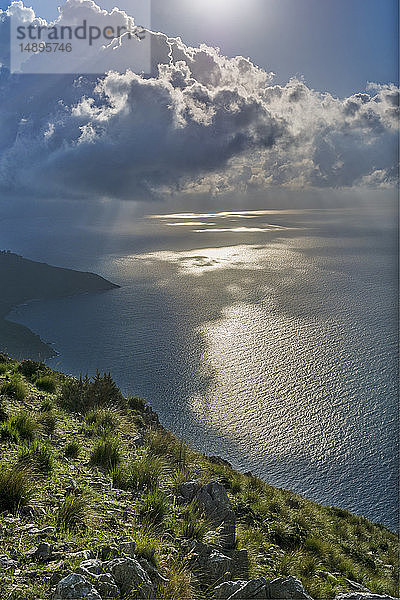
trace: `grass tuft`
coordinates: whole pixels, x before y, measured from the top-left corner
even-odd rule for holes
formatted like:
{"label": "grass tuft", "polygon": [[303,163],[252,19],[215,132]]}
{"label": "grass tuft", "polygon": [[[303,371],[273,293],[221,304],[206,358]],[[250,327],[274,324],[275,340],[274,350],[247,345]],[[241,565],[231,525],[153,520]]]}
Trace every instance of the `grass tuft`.
{"label": "grass tuft", "polygon": [[66,531],[73,531],[79,529],[85,529],[89,523],[90,519],[90,509],[88,506],[88,498],[84,495],[77,496],[75,495],[68,495],[59,507],[56,514],[56,522],[59,529]]}
{"label": "grass tuft", "polygon": [[151,490],[147,496],[138,504],[138,515],[142,522],[144,522],[150,527],[156,527],[162,523],[171,509],[171,505],[165,494],[159,490]]}
{"label": "grass tuft", "polygon": [[75,440],[71,440],[73,441],[68,442],[64,450],[64,455],[68,458],[77,458],[81,452],[82,448],[80,443]]}
{"label": "grass tuft", "polygon": [[119,440],[106,437],[98,441],[94,446],[91,455],[90,460],[90,464],[102,467],[107,471],[111,471],[122,461],[122,455],[121,446]]}
{"label": "grass tuft", "polygon": [[53,377],[48,376],[44,376],[37,379],[36,378],[35,384],[36,388],[42,391],[49,393],[55,393],[57,388],[57,386],[56,382]]}
{"label": "grass tuft", "polygon": [[135,411],[142,412],[144,411],[146,407],[146,403],[144,399],[136,396],[129,396],[127,400],[128,406],[130,409]]}
{"label": "grass tuft", "polygon": [[14,397],[16,400],[21,401],[26,397],[28,393],[28,389],[26,385],[22,380],[17,378],[14,378],[9,381],[3,383],[0,389],[0,393],[9,396]]}
{"label": "grass tuft", "polygon": [[32,498],[34,493],[33,487],[28,475],[24,469],[15,467],[9,468],[2,466],[0,469],[0,512],[7,511],[14,513],[24,506],[26,506]]}
{"label": "grass tuft", "polygon": [[51,449],[47,446],[36,440],[25,444],[19,449],[18,460],[19,464],[27,467],[31,466],[46,474],[52,470],[54,463],[53,455]]}

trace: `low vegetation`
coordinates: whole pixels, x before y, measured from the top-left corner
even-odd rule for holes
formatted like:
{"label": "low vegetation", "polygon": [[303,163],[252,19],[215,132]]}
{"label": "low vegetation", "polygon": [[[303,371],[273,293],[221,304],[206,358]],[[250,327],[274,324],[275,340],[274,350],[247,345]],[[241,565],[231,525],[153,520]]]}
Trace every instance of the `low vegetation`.
{"label": "low vegetation", "polygon": [[[54,589],[54,572],[74,571],[80,562],[79,553],[95,548],[111,546],[116,538],[129,536],[134,540],[136,556],[145,559],[159,571],[165,580],[160,585],[157,600],[199,600],[213,597],[211,588],[204,587],[191,562],[190,544],[196,541],[213,545],[217,533],[195,500],[186,504],[178,501],[181,483],[196,480],[200,486],[215,480],[224,485],[236,517],[236,548],[249,551],[250,578],[262,576],[268,579],[290,575],[300,579],[312,598],[325,600],[353,590],[355,585],[361,585],[378,594],[398,595],[398,549],[396,535],[382,525],[372,523],[341,508],[322,506],[291,492],[275,488],[254,476],[237,472],[222,460],[203,456],[155,424],[156,420],[143,400],[135,396],[125,399],[109,374],[73,379],[32,361],[14,362],[3,356],[0,363],[0,408],[4,415],[0,420],[0,528],[2,532],[0,554],[19,562],[19,572],[13,568],[0,571],[0,589],[9,600],[51,599]],[[36,531],[48,527],[56,528],[52,543],[58,560],[33,564],[32,551],[43,540]],[[50,381],[55,385],[43,385],[43,380]]]}

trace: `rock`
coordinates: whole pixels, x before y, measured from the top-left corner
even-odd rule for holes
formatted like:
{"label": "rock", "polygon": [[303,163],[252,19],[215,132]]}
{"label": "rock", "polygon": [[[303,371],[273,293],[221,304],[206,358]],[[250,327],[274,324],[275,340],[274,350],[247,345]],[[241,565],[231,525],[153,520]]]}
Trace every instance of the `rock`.
{"label": "rock", "polygon": [[334,600],[399,600],[387,595],[377,595],[370,592],[366,593],[362,592],[351,592],[353,593],[342,594],[338,595]]}
{"label": "rock", "polygon": [[72,573],[58,582],[54,596],[54,600],[102,600],[101,596],[91,583],[90,583],[81,575],[76,573]]}
{"label": "rock", "polygon": [[148,575],[151,580],[153,584],[158,585],[169,581],[167,578],[163,577],[155,567],[145,559],[143,558],[138,558],[139,562]]}
{"label": "rock", "polygon": [[55,536],[56,534],[56,528],[54,527],[49,526],[39,530],[35,533],[41,537],[46,537]]}
{"label": "rock", "polygon": [[44,562],[50,560],[52,556],[53,552],[53,546],[45,542],[41,542],[38,547],[27,552],[27,555],[32,557],[35,560]]}
{"label": "rock", "polygon": [[27,505],[20,508],[20,515],[23,517],[29,518],[33,518],[35,515],[35,511],[34,507],[30,506],[31,505]]}
{"label": "rock", "polygon": [[127,593],[133,588],[138,590],[138,600],[149,600],[154,599],[154,590],[150,578],[137,560],[130,558],[117,558],[102,564],[106,572],[110,573],[123,594]]}
{"label": "rock", "polygon": [[0,555],[0,566],[2,570],[16,569],[20,566],[19,562],[13,559],[6,555]]}
{"label": "rock", "polygon": [[213,584],[231,579],[232,579],[233,567],[233,563],[232,559],[221,552],[221,551],[201,542],[192,542],[191,547],[192,553],[191,560],[192,564],[196,570],[199,577],[208,584]]}
{"label": "rock", "polygon": [[186,481],[188,482],[184,482],[179,486],[178,491],[179,495],[183,497],[186,502],[191,502],[194,498],[200,488],[199,484],[195,481]]}
{"label": "rock", "polygon": [[266,585],[267,587],[267,581],[262,577],[248,581],[236,581],[234,582],[230,581],[222,584],[214,590],[214,596],[215,600],[264,600],[268,599]]}
{"label": "rock", "polygon": [[232,577],[236,579],[245,580],[249,580],[249,563],[248,552],[244,549],[239,550],[224,550],[224,553],[232,559]]}
{"label": "rock", "polygon": [[119,538],[114,541],[114,545],[117,549],[121,555],[124,555],[135,559],[135,542],[131,536],[124,536]]}
{"label": "rock", "polygon": [[225,582],[217,586],[214,590],[213,600],[227,600],[246,583],[243,581],[239,580],[237,581],[231,581]]}
{"label": "rock", "polygon": [[104,570],[101,561],[96,559],[90,559],[81,562],[79,568],[83,571],[90,573],[92,575],[99,575],[104,572]]}
{"label": "rock", "polygon": [[221,544],[223,548],[234,548],[235,544],[235,535],[236,531],[235,522],[235,514],[232,508],[225,489],[223,485],[218,482],[211,482],[200,488],[196,495],[196,498],[200,506],[204,511],[214,527],[219,527],[221,531]]}
{"label": "rock", "polygon": [[312,600],[305,590],[301,582],[292,576],[285,577],[287,578],[281,577],[267,583],[267,598],[283,600]]}
{"label": "rock", "polygon": [[112,576],[107,573],[102,573],[98,578],[94,585],[97,590],[100,594],[103,600],[110,599],[116,599],[120,598],[119,590]]}

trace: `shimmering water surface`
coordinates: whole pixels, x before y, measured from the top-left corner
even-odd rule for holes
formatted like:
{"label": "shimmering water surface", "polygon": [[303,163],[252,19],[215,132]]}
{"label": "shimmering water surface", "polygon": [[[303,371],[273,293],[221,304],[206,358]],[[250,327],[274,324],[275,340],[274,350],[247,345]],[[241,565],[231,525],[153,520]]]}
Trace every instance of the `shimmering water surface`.
{"label": "shimmering water surface", "polygon": [[185,243],[145,251],[129,250],[129,234],[102,256],[78,260],[68,266],[93,270],[121,285],[120,289],[102,294],[36,303],[17,308],[10,318],[28,326],[54,345],[60,356],[48,362],[51,366],[75,374],[98,369],[110,370],[124,391],[147,397],[165,425],[203,451],[224,456],[241,470],[257,473],[271,484],[297,491],[320,502],[339,505],[395,528],[397,496],[396,295],[395,222],[377,210],[362,215],[353,209],[226,212],[197,214],[153,215],[143,221],[144,230],[185,232]]}

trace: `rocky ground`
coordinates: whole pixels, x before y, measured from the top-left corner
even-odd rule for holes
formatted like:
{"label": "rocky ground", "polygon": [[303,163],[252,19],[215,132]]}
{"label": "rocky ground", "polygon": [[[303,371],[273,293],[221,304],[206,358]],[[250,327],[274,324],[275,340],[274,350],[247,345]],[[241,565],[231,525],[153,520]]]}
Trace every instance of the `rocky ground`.
{"label": "rocky ground", "polygon": [[398,549],[396,536],[384,527],[338,508],[321,506],[288,491],[275,489],[251,474],[240,474],[221,458],[207,457],[195,452],[160,426],[157,415],[139,397],[123,398],[110,376],[76,381],[30,360],[18,363],[3,355],[0,359],[0,598],[6,600],[45,600],[168,599],[180,600],[301,599],[379,600],[397,595]]}

